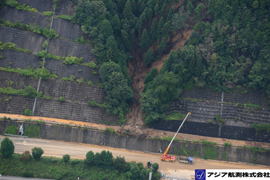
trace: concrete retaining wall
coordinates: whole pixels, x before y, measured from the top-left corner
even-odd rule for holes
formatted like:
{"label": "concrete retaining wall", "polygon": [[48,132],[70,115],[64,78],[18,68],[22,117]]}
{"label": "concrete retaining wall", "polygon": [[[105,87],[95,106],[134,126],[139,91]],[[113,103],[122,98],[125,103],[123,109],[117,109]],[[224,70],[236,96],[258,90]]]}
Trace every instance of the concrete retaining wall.
{"label": "concrete retaining wall", "polygon": [[[79,129],[77,128],[42,124],[38,124],[40,127],[40,137],[45,139],[60,140],[71,142],[75,142],[91,144],[108,146],[118,148],[123,148],[133,150],[153,152],[158,153],[160,148],[164,151],[167,147],[169,143],[168,141],[155,140],[139,139],[135,140],[136,138],[131,137],[119,136],[110,133],[106,133],[99,131]],[[214,158],[212,159],[232,161],[236,162],[240,161],[241,162],[253,163],[265,165],[270,165],[270,152],[261,153],[257,152],[255,153],[251,150],[239,148],[232,148],[220,146],[204,146],[201,144],[197,144],[182,142],[174,142],[171,147],[168,153],[173,154],[180,152],[184,149],[192,156],[196,156],[201,158],[206,156],[204,152],[211,150],[214,155],[210,155]],[[13,124],[19,125],[19,122],[14,122],[0,121],[0,135],[4,132],[8,125],[8,123]]]}

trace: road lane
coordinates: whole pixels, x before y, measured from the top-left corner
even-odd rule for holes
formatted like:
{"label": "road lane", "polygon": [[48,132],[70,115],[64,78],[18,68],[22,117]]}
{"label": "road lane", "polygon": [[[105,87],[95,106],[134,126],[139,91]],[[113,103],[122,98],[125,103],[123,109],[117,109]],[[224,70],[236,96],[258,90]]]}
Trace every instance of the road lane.
{"label": "road lane", "polygon": [[[183,178],[183,177],[188,178],[193,174],[195,169],[270,169],[267,166],[255,165],[240,163],[229,162],[208,160],[194,158],[195,162],[194,164],[181,164],[177,162],[173,163],[165,162],[160,161],[160,154],[153,154],[136,151],[129,150],[104,146],[100,146],[96,145],[79,143],[50,140],[30,138],[14,137],[8,137],[13,141],[15,148],[15,153],[22,153],[27,150],[31,152],[31,149],[35,147],[41,147],[44,151],[43,156],[52,156],[62,158],[62,155],[69,154],[71,158],[81,159],[85,159],[86,153],[91,150],[94,152],[100,152],[103,150],[107,150],[111,151],[114,157],[119,156],[124,156],[127,161],[132,161],[141,162],[146,166],[147,162],[153,160],[154,163],[159,163],[160,171],[169,174],[174,177]],[[0,136],[0,140],[1,142],[5,136]]]}

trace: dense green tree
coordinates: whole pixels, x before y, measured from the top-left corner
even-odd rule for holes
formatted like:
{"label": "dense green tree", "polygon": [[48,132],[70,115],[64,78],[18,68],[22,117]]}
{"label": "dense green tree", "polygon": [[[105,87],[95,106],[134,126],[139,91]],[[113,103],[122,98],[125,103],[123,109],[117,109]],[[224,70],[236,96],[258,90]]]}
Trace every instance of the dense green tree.
{"label": "dense green tree", "polygon": [[184,12],[184,8],[182,5],[179,9],[178,13],[173,14],[172,21],[172,29],[175,30],[181,30],[186,27],[187,27],[187,24],[185,23],[187,19],[189,16],[189,14]]}
{"label": "dense green tree", "polygon": [[157,16],[159,13],[159,5],[157,3],[154,8],[154,14]]}
{"label": "dense green tree", "polygon": [[[104,150],[101,152],[102,160],[103,165],[108,166],[114,165],[113,164],[113,156],[111,152],[110,151],[106,151]],[[105,153],[102,152],[105,151]]]}
{"label": "dense green tree", "polygon": [[107,9],[102,1],[87,1],[83,3],[76,9],[75,19],[76,18],[78,22],[84,24],[86,27],[86,29],[89,29],[89,27],[97,25],[101,18],[105,18],[108,12],[107,13]]}
{"label": "dense green tree", "polygon": [[129,51],[133,48],[132,47],[129,40],[129,36],[127,32],[123,30],[121,30],[121,35],[123,42],[124,46],[125,44],[125,48],[128,52]]}
{"label": "dense green tree", "polygon": [[202,68],[202,59],[200,55],[197,59],[196,68],[196,74],[195,72],[196,77],[200,77],[201,76]]}
{"label": "dense green tree", "polygon": [[161,9],[160,13],[163,18],[165,15],[166,10],[167,6],[166,2],[165,4],[164,2],[161,7]]}
{"label": "dense green tree", "polygon": [[153,171],[156,172],[157,172],[158,168],[159,170],[159,165],[156,163],[155,163],[151,166],[153,167]]}
{"label": "dense green tree", "polygon": [[153,52],[150,48],[149,52],[148,50],[144,57],[144,62],[143,62],[145,66],[146,66],[151,63],[154,59],[153,54]]}
{"label": "dense green tree", "polygon": [[113,17],[113,26],[112,26],[117,37],[118,35],[119,37],[121,28],[121,23],[118,15],[116,13]]}
{"label": "dense green tree", "polygon": [[130,0],[127,0],[125,6],[124,10],[123,11],[123,18],[132,19],[134,16],[133,12],[132,14],[132,9]]}
{"label": "dense green tree", "polygon": [[128,102],[132,100],[133,94],[132,89],[128,86],[127,79],[125,79],[121,69],[120,66],[115,63],[111,61],[106,63],[105,63],[100,67],[100,71],[99,71],[101,79],[102,79],[102,84],[107,93],[107,97],[105,98],[108,100],[107,107],[108,105],[107,111],[111,112],[113,114],[118,115],[125,114],[129,111],[128,106]]}
{"label": "dense green tree", "polygon": [[100,25],[99,33],[103,35],[106,40],[109,36],[111,36],[113,32],[112,27],[109,21],[108,20],[104,20]]}
{"label": "dense green tree", "polygon": [[188,11],[191,13],[193,13],[194,9],[194,7],[191,1],[189,0],[187,6]]}
{"label": "dense green tree", "polygon": [[153,68],[152,69],[147,75],[146,75],[144,80],[144,84],[146,84],[151,81],[157,76],[158,72],[157,68],[155,67]]}
{"label": "dense green tree", "polygon": [[157,34],[157,38],[160,39],[161,37],[162,32],[164,25],[164,19],[165,18],[161,17],[158,24]]}
{"label": "dense green tree", "polygon": [[147,20],[150,21],[153,15],[153,10],[150,8],[148,8],[146,15]]}
{"label": "dense green tree", "polygon": [[142,110],[147,113],[146,114],[144,118],[145,123],[147,124],[152,123],[156,121],[161,118],[165,118],[165,111],[169,110],[170,104],[176,97],[178,97],[181,92],[181,87],[180,89],[181,82],[181,78],[176,75],[172,72],[167,73],[166,71],[164,74],[160,74],[155,78],[155,82],[151,83],[151,88],[148,88],[145,92],[141,94]]}
{"label": "dense green tree", "polygon": [[10,158],[14,152],[14,145],[12,141],[7,137],[6,137],[2,140],[1,144],[1,148],[0,151],[3,157],[6,158]]}
{"label": "dense green tree", "polygon": [[156,18],[155,18],[152,23],[151,25],[150,36],[151,40],[153,41],[157,39],[157,35],[158,31],[157,33],[158,26],[158,22]]}
{"label": "dense green tree", "polygon": [[168,13],[166,20],[166,22],[170,21],[174,13],[174,9],[172,5]]}
{"label": "dense green tree", "polygon": [[115,160],[114,158],[114,164],[115,168],[119,170],[120,171],[121,171],[125,172],[130,170],[130,164],[126,162],[124,157],[118,156],[117,156]]}
{"label": "dense green tree", "polygon": [[94,164],[96,165],[100,165],[101,162],[100,153],[96,152],[94,156]]}
{"label": "dense green tree", "polygon": [[199,4],[198,5],[194,10],[195,14],[195,17],[196,19],[204,17],[202,16],[202,12],[205,8],[204,4],[201,3]]}
{"label": "dense green tree", "polygon": [[89,164],[94,164],[95,160],[95,156],[93,152],[94,151],[88,151],[86,155],[86,159],[84,160],[88,163],[87,164],[91,165]]}
{"label": "dense green tree", "polygon": [[149,45],[150,39],[148,35],[148,33],[146,29],[145,28],[140,39],[140,43],[139,44],[142,50],[146,52],[147,51],[150,44]]}

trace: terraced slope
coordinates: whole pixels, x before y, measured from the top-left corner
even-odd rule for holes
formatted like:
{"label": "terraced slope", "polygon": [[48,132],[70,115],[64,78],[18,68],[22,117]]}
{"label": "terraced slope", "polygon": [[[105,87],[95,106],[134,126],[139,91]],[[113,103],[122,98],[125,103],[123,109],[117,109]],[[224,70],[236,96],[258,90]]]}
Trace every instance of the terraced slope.
{"label": "terraced slope", "polygon": [[[56,15],[62,15],[69,14],[72,9],[72,1],[67,1],[63,2],[51,17],[44,16],[43,12],[48,11],[54,11],[53,6],[53,0],[47,0],[46,1],[38,0],[33,1],[27,0],[20,0],[17,2],[36,8],[38,12],[32,12],[4,6],[0,12],[0,18],[4,20],[13,23],[17,22],[29,25],[35,24],[42,28],[54,29],[59,36],[58,38],[49,40],[43,35],[2,25],[0,27],[0,41],[3,43],[13,43],[19,48],[31,50],[30,53],[19,52],[11,48],[4,48],[0,52],[2,55],[0,61],[0,85],[2,92],[0,95],[0,112],[4,113],[23,114],[26,109],[33,111],[35,116],[39,116],[70,119],[99,123],[117,123],[117,118],[113,116],[107,116],[104,107],[90,106],[88,101],[94,101],[100,104],[105,103],[105,93],[99,83],[101,81],[98,74],[98,68],[91,68],[85,63],[97,62],[91,51],[91,47],[87,45],[73,42],[78,38],[83,36],[80,26],[69,21],[56,17]],[[45,50],[55,56],[59,56],[64,57],[60,61],[52,58],[45,58],[44,67],[49,71],[51,76],[54,72],[58,78],[52,77],[41,79],[39,91],[43,94],[37,98],[36,105],[34,108],[35,98],[20,94],[14,95],[13,91],[23,89],[30,85],[37,90],[39,81],[38,75],[32,76],[27,76],[20,73],[8,72],[12,68],[28,69],[39,70],[43,65],[43,59],[36,56],[37,52]],[[64,64],[65,57],[69,56],[79,58],[83,57],[83,63]],[[48,41],[48,47],[44,45],[45,41]],[[5,89],[10,86],[12,89]],[[9,90],[4,92],[2,90]]]}

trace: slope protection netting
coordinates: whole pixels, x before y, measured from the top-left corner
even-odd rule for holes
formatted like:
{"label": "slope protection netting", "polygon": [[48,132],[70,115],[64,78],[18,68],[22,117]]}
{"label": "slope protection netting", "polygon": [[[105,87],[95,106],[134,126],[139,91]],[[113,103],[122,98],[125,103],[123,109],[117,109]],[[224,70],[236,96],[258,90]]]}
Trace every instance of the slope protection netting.
{"label": "slope protection netting", "polygon": [[[95,76],[92,72],[93,71],[92,68],[85,66],[76,64],[68,65],[64,64],[62,60],[48,59],[46,59],[46,63],[45,66],[51,73],[56,72],[58,76],[61,80],[62,77],[69,77],[72,75],[76,78],[74,79],[79,79],[81,78],[89,80],[95,84],[95,85],[99,82],[101,81],[97,73]],[[98,69],[95,70],[98,71]]]}
{"label": "slope protection netting", "polygon": [[53,27],[51,28],[55,29],[56,33],[60,36],[59,37],[71,40],[76,40],[78,38],[83,37],[83,33],[81,29],[80,25],[71,23],[70,21],[59,18],[54,18]]}
{"label": "slope protection netting", "polygon": [[117,123],[117,118],[113,116],[107,116],[104,108],[94,107],[92,107],[86,104],[71,102],[60,102],[56,100],[45,100],[39,99],[37,105],[35,115],[40,116],[58,118],[65,119],[69,119],[81,121],[97,123],[101,123],[105,121],[109,121],[112,123]]}
{"label": "slope protection netting", "polygon": [[79,57],[77,58],[83,57],[85,63],[88,63],[92,61],[96,61],[93,54],[91,52],[91,48],[92,47],[81,44],[80,44],[70,41],[68,41],[60,39],[54,39],[50,40],[48,48],[48,53],[52,53],[54,55],[65,57],[66,57],[69,55]]}
{"label": "slope protection netting", "polygon": [[221,104],[217,103],[201,102],[179,101],[176,101],[178,102],[173,103],[169,111],[170,113],[175,112],[182,112],[183,114],[187,112],[192,112],[192,116],[191,114],[190,119],[191,121],[204,122],[208,122],[210,119],[212,122],[216,122],[216,116],[223,114],[222,115],[222,119],[230,120],[235,121],[235,123],[239,121],[249,124],[256,123],[269,123],[270,121],[270,110],[268,109],[256,109],[242,106],[238,106],[226,104],[223,104],[223,106],[221,109]]}
{"label": "slope protection netting", "polygon": [[36,9],[39,11],[37,12],[41,12],[41,13],[45,11],[52,11],[53,9],[53,0],[16,0],[21,4],[26,4],[27,6],[31,6]]}
{"label": "slope protection netting", "polygon": [[28,54],[21,52],[10,50],[2,50],[4,51],[0,51],[5,57],[6,58],[0,59],[0,67],[2,67],[19,68],[24,69],[28,67],[33,67],[37,68],[40,66],[40,62],[42,62],[42,60],[38,58],[34,55],[32,54]]}
{"label": "slope protection netting", "polygon": [[32,77],[29,77],[23,76],[17,73],[12,73],[4,71],[0,71],[0,78],[1,76],[0,83],[0,88],[9,87],[13,88],[14,89],[23,89],[29,85],[31,85],[33,87],[37,87],[38,80]]}
{"label": "slope protection netting", "polygon": [[[39,116],[53,117],[58,118],[66,118],[76,120],[91,122],[97,122],[101,123],[103,121],[117,122],[117,117],[111,116],[106,115],[105,109],[100,107],[93,107],[88,104],[88,100],[93,100],[101,104],[103,103],[105,98],[103,90],[96,86],[80,85],[75,82],[63,81],[59,79],[57,80],[42,80],[40,91],[43,91],[44,94],[52,96],[53,99],[49,100],[38,99],[38,101],[35,114]],[[65,98],[66,102],[61,102],[57,100],[60,96]]]}
{"label": "slope protection netting", "polygon": [[[240,103],[242,104],[251,103],[262,106],[267,107],[269,107],[268,102],[269,102],[269,98],[266,96],[264,96],[262,91],[258,90],[250,90],[246,93],[238,92],[228,93],[224,92],[223,102],[234,103]],[[181,95],[182,98],[188,98],[195,99],[204,100],[208,101],[221,102],[222,97],[222,93],[220,92],[213,92],[207,89],[198,89],[194,88],[194,89],[186,91],[184,91]]]}
{"label": "slope protection netting", "polygon": [[23,48],[24,49],[28,49],[32,51],[33,53],[37,53],[37,52],[42,50],[43,49],[42,46],[44,43],[46,39],[42,36],[37,34],[25,31],[19,30],[14,28],[10,28],[5,26],[0,26],[0,41],[4,42],[10,42],[14,43],[19,47]]}
{"label": "slope protection netting", "polygon": [[[0,94],[0,112],[3,113],[23,114],[25,107],[28,109],[32,110],[33,105],[34,101],[34,98],[28,98],[17,95],[17,96],[10,95],[4,94]],[[34,87],[37,87],[37,80],[31,77],[26,77],[22,76],[19,74],[15,73],[11,73],[3,71],[0,71],[0,88],[8,87],[12,87],[14,89],[24,89],[26,86],[31,85]]]}
{"label": "slope protection netting", "polygon": [[25,104],[26,106],[26,108],[32,110],[33,105],[34,101],[34,99],[27,98],[20,96],[15,96],[0,94],[0,112],[2,113],[19,114],[23,114],[23,113],[25,109]]}
{"label": "slope protection netting", "polygon": [[5,6],[1,9],[0,14],[0,18],[4,19],[6,22],[7,20],[9,21],[13,23],[14,23],[17,21],[21,23],[30,25],[31,24],[37,24],[41,27],[43,28],[48,27],[49,24],[50,26],[50,21],[48,21],[48,17],[42,15],[38,13],[28,11],[20,10],[6,6]]}
{"label": "slope protection netting", "polygon": [[104,102],[104,90],[98,87],[99,86],[79,85],[78,83],[74,82],[67,81],[63,81],[60,79],[56,79],[58,80],[42,80],[41,86],[40,87],[40,91],[43,91],[44,94],[48,94],[54,98],[64,97],[66,100],[83,102],[87,104],[88,100],[90,99],[94,100],[100,104]]}
{"label": "slope protection netting", "polygon": [[58,15],[67,15],[71,16],[75,13],[74,11],[74,7],[73,3],[69,0],[64,0],[66,1],[61,1],[59,5],[59,9],[56,9],[55,14]]}

